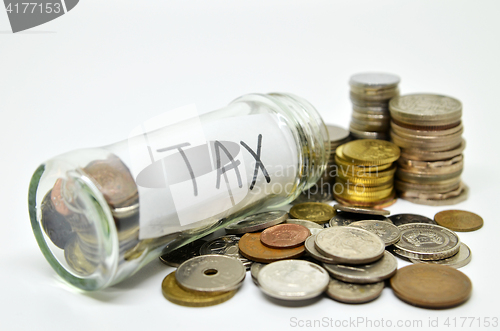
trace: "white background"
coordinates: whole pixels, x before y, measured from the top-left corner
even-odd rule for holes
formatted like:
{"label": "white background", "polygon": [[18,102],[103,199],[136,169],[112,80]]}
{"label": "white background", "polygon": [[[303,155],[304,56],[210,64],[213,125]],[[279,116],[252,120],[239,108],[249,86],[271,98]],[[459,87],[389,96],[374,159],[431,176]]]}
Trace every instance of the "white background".
{"label": "white background", "polygon": [[[6,13],[0,9],[0,67],[1,157],[0,306],[0,329],[5,330],[25,329],[38,330],[178,330],[182,329],[279,330],[292,328],[289,319],[345,319],[361,317],[396,321],[421,319],[425,327],[430,319],[439,318],[441,326],[447,317],[500,317],[498,301],[499,205],[499,144],[500,1],[177,1],[83,0],[67,14],[53,21],[22,33],[12,34]],[[162,298],[160,283],[172,269],[155,261],[131,278],[105,291],[87,294],[77,293],[61,283],[38,249],[28,218],[27,189],[32,172],[46,159],[72,149],[103,145],[124,139],[137,124],[167,110],[194,102],[204,112],[222,107],[238,96],[252,92],[286,91],[300,95],[315,105],[326,121],[347,127],[351,113],[347,82],[351,74],[361,71],[385,71],[400,75],[402,93],[433,92],[453,96],[463,101],[466,147],[464,179],[471,189],[470,198],[455,208],[476,212],[484,218],[484,227],[476,232],[459,234],[473,252],[473,261],[461,270],[469,276],[474,286],[471,299],[459,308],[437,311],[416,308],[399,301],[388,287],[375,302],[362,305],[343,305],[326,297],[302,307],[281,306],[267,298],[255,287],[249,276],[235,297],[222,305],[200,309],[177,306]],[[430,217],[447,207],[427,207],[399,201],[390,209],[393,214],[402,212],[419,213]]]}

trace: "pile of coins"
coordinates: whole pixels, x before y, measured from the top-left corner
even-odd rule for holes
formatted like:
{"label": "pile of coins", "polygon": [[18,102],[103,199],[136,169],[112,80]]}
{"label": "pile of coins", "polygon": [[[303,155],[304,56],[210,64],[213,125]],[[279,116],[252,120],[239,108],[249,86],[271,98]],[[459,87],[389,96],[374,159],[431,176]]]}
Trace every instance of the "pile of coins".
{"label": "pile of coins", "polygon": [[[310,299],[325,294],[334,300],[345,303],[364,303],[378,298],[382,292],[385,280],[390,279],[390,285],[397,297],[410,304],[421,307],[438,309],[456,306],[466,301],[471,294],[472,285],[468,277],[456,269],[466,265],[470,260],[470,252],[453,231],[440,225],[466,231],[478,230],[483,224],[482,218],[470,212],[451,210],[438,213],[433,220],[424,216],[411,214],[402,214],[385,217],[390,213],[386,210],[340,205],[331,206],[317,203],[306,203],[292,207],[305,219],[288,219],[286,211],[276,211],[256,214],[226,227],[228,235],[207,241],[201,240],[195,245],[187,245],[162,257],[162,261],[166,262],[182,258],[178,270],[168,275],[162,283],[163,294],[169,300],[175,303],[188,306],[205,306],[220,303],[232,297],[241,283],[245,263],[241,259],[246,257],[253,281],[264,294],[279,300],[293,301]],[[391,252],[415,264],[397,270],[397,261]],[[333,216],[328,223],[324,223],[325,213]],[[232,259],[230,263],[217,257]]]}
{"label": "pile of coins", "polygon": [[401,79],[396,75],[384,73],[361,73],[351,76],[349,83],[350,85],[350,96],[353,106],[353,111],[350,126],[350,131],[353,137],[357,139],[378,139],[389,140],[390,118],[388,104],[390,99],[399,95],[398,85]]}
{"label": "pile of coins", "polygon": [[462,183],[461,178],[464,162],[462,153],[465,147],[465,142],[462,137],[463,127],[461,120],[462,108],[461,102],[451,97],[429,94],[415,94],[396,97],[391,100],[389,106],[392,119],[390,136],[393,142],[401,148],[401,156],[398,161],[397,180],[395,185],[400,197],[415,203],[438,206],[454,204],[466,200],[468,193],[468,187]]}
{"label": "pile of coins", "polygon": [[295,204],[305,202],[324,202],[333,200],[332,190],[338,170],[338,168],[335,162],[335,152],[337,147],[350,141],[351,139],[349,131],[341,127],[334,125],[326,125],[329,136],[330,146],[330,156],[326,166],[326,170],[316,184],[309,189],[302,192],[299,196],[293,203]]}
{"label": "pile of coins", "polygon": [[[95,272],[97,267],[102,263],[103,256],[95,227],[86,217],[85,202],[86,196],[75,196],[75,185],[77,185],[73,179],[61,177],[57,179],[53,187],[46,195],[41,204],[41,224],[45,233],[53,244],[64,251],[64,257],[69,267],[76,273],[82,276],[87,276]],[[139,201],[137,187],[127,167],[115,156],[110,155],[108,158],[91,162],[80,170],[89,177],[102,193],[111,210],[117,229],[120,241],[119,254],[124,257],[139,241]]]}
{"label": "pile of coins", "polygon": [[338,147],[336,151],[335,160],[339,168],[335,184],[333,190],[334,198],[343,205],[381,208],[389,206],[395,202],[394,179],[394,174],[397,166],[393,163],[400,157],[400,151],[399,147],[392,143],[387,141],[371,139],[361,139],[352,141]]}

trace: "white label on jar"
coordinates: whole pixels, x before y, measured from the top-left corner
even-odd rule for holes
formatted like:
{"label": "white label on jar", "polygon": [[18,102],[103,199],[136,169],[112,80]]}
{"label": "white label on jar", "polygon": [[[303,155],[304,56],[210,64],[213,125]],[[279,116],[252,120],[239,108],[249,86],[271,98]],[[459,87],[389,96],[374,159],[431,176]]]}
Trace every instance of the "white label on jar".
{"label": "white label on jar", "polygon": [[212,225],[220,219],[228,217],[235,212],[270,195],[288,195],[293,188],[297,169],[297,149],[291,132],[284,123],[280,123],[277,115],[261,114],[224,118],[219,120],[202,123],[198,117],[194,105],[175,110],[175,116],[170,112],[150,120],[135,129],[129,137],[129,147],[131,155],[131,170],[138,186],[140,209],[140,239],[159,237],[170,233]]}

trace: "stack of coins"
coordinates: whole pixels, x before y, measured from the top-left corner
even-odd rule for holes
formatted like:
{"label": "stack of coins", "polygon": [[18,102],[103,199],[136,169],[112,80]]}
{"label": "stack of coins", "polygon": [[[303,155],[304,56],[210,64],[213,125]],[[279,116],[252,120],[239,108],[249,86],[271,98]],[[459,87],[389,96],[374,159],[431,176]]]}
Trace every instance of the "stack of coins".
{"label": "stack of coins", "polygon": [[394,181],[394,174],[397,168],[393,163],[400,157],[400,151],[399,147],[388,141],[369,139],[363,139],[349,142],[337,148],[335,160],[339,168],[335,184],[333,190],[335,200],[344,205],[351,206],[370,207],[381,208],[389,206],[395,202]]}
{"label": "stack of coins", "polygon": [[398,85],[401,79],[396,75],[384,73],[360,73],[351,76],[349,83],[350,85],[350,96],[353,106],[353,111],[350,126],[350,131],[353,137],[357,139],[378,139],[389,140],[390,116],[388,105],[390,99],[399,95]]}
{"label": "stack of coins", "polygon": [[321,202],[333,200],[332,192],[332,188],[335,182],[335,178],[338,170],[338,168],[335,162],[335,152],[337,147],[350,141],[351,139],[349,131],[341,127],[334,125],[326,125],[329,136],[330,146],[330,156],[325,171],[322,176],[315,185],[301,193],[301,194],[294,202],[294,204],[306,202]]}
{"label": "stack of coins", "polygon": [[392,118],[390,132],[392,141],[402,149],[398,165],[396,187],[400,197],[415,203],[430,205],[446,205],[453,204],[463,201],[467,198],[468,189],[462,182],[460,177],[463,170],[463,151],[465,147],[465,142],[462,137],[463,127],[461,120],[462,108],[460,101],[450,97],[431,94],[416,94],[396,97],[390,101],[390,110]]}

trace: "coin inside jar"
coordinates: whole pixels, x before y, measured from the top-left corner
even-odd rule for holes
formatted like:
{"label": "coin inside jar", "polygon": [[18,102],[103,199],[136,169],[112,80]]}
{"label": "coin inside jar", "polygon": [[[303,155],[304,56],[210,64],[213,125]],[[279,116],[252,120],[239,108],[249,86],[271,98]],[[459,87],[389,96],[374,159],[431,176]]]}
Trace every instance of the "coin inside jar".
{"label": "coin inside jar", "polygon": [[279,210],[274,211],[264,212],[248,216],[241,220],[231,224],[226,227],[225,230],[228,234],[242,234],[262,230],[275,225],[282,223],[287,219],[288,213],[285,211]]}
{"label": "coin inside jar", "polygon": [[240,260],[223,255],[202,255],[188,260],[181,264],[177,270],[175,277],[179,284],[183,287],[190,290],[210,292],[229,291],[233,290],[239,287],[244,279],[246,274],[246,269]]}
{"label": "coin inside jar", "polygon": [[261,233],[260,239],[263,244],[270,247],[277,248],[289,248],[296,247],[302,245],[307,238],[310,234],[310,231],[305,227],[301,225],[295,224],[281,224],[269,228],[265,230]]}

